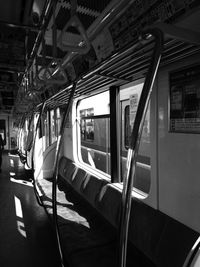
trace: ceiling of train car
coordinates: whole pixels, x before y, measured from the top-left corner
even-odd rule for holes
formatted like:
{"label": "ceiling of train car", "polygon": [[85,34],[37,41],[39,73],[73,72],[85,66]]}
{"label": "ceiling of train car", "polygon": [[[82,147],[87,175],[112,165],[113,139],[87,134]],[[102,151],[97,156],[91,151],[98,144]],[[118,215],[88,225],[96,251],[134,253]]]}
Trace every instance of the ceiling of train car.
{"label": "ceiling of train car", "polygon": [[[66,47],[74,46],[79,46],[84,39],[84,35],[79,28],[70,23],[72,14],[72,6],[76,6],[76,13],[86,33],[91,33],[97,25],[111,13],[115,21],[116,13],[111,12],[112,8],[118,6],[118,12],[123,13],[121,9],[121,3],[127,11],[124,16],[117,15],[120,20],[110,26],[105,35],[111,37],[104,40],[112,42],[112,46],[108,47],[114,49],[107,52],[111,53],[117,51],[134,39],[145,25],[149,25],[149,21],[166,21],[169,15],[170,19],[185,12],[190,15],[183,26],[184,27],[192,28],[192,22],[198,28],[197,18],[199,18],[199,13],[195,9],[195,5],[199,7],[199,1],[195,0],[179,1],[173,0],[174,12],[170,12],[166,0],[159,0],[146,1],[140,5],[143,1],[115,0],[53,0],[0,0],[0,97],[0,113],[22,113],[27,111],[29,104],[35,105],[36,97],[30,96],[24,87],[24,81],[30,81],[31,73],[29,71],[34,64],[35,68],[46,67],[54,58],[59,59],[65,58],[69,50],[57,45],[53,47],[53,34],[54,16],[57,36],[57,43],[62,31],[64,32],[62,39],[62,44]],[[107,69],[99,69],[91,83],[91,91],[97,79],[100,87],[105,84],[111,84],[121,80],[125,82],[133,80],[135,74],[131,71],[130,75],[126,71],[130,64],[128,62],[125,70],[121,71],[121,67],[112,69],[112,65]],[[94,39],[89,52],[87,61],[77,57],[73,61],[73,65],[76,78],[88,72],[87,65],[90,59],[92,68],[95,64],[104,60],[106,56],[99,59],[98,50],[100,37],[97,43]],[[84,89],[83,83],[79,82],[78,86]],[[143,16],[147,9],[150,10],[147,16]],[[43,99],[49,99],[46,95]],[[32,64],[37,57],[36,63]],[[24,95],[18,92],[25,92]],[[32,92],[35,90],[33,85]],[[128,3],[130,8],[126,7]]]}
{"label": "ceiling of train car", "polygon": [[[44,33],[45,46],[38,46],[38,65],[45,64],[43,59],[45,50],[46,65],[48,63],[48,59],[51,60],[53,51],[52,44],[52,27],[53,23],[51,6],[52,7],[54,2],[56,1],[55,18],[58,36],[70,18],[71,8],[69,0],[14,0],[5,0],[7,1],[0,0],[0,67],[0,112],[9,113],[13,112],[13,108],[22,79],[28,65],[33,58],[34,54],[34,45],[39,36],[42,43],[42,37]],[[77,14],[85,30],[87,30],[104,10],[111,0],[103,0],[99,1],[87,0],[77,0]],[[77,31],[75,27],[69,26],[65,35],[63,42],[66,44],[77,44],[80,40],[80,32]],[[60,48],[57,48],[57,57],[62,58],[66,53],[66,51],[63,52]],[[42,34],[40,33],[44,30]]]}
{"label": "ceiling of train car", "polygon": [[7,0],[5,1],[1,0],[0,3],[0,72],[0,112],[11,113],[17,94],[19,85],[26,66],[26,59],[27,47],[31,45],[31,39],[33,42],[35,34],[38,32],[37,21],[36,21],[42,13],[43,8],[46,0],[37,1],[27,0]]}

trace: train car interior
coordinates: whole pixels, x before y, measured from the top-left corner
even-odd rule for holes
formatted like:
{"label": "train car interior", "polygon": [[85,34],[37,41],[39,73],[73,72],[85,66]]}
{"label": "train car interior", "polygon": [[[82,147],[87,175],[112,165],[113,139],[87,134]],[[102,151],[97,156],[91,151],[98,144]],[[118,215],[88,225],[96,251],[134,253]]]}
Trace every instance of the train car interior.
{"label": "train car interior", "polygon": [[200,145],[200,0],[104,0],[100,1],[66,0],[0,0],[0,191],[0,266],[49,267],[200,267],[200,163],[199,159]]}

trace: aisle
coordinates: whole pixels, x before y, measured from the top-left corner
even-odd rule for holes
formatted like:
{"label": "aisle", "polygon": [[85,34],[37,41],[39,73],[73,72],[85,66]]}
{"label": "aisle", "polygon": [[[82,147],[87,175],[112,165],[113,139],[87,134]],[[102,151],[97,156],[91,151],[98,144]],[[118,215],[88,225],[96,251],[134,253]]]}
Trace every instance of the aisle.
{"label": "aisle", "polygon": [[32,183],[26,180],[25,174],[23,166],[16,155],[9,155],[6,153],[3,157],[2,172],[0,175],[0,267],[11,267],[15,266],[26,267],[60,267],[56,244],[52,228],[44,208],[39,206],[35,197]]}

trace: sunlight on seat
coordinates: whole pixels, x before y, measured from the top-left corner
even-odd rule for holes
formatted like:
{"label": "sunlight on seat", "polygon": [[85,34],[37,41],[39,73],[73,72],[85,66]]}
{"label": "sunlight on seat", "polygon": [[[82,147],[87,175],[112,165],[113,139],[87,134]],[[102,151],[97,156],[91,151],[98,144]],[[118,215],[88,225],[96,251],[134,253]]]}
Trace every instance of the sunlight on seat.
{"label": "sunlight on seat", "polygon": [[12,157],[16,157],[19,158],[19,155],[15,155],[15,154],[8,153],[8,156]]}
{"label": "sunlight on seat", "polygon": [[9,176],[13,176],[17,175],[13,172],[8,173],[11,175]]}
{"label": "sunlight on seat", "polygon": [[16,183],[23,185],[24,185],[28,186],[33,187],[33,186],[32,182],[27,181],[23,180],[18,179],[20,180],[15,179],[12,177],[10,177],[10,181]]}

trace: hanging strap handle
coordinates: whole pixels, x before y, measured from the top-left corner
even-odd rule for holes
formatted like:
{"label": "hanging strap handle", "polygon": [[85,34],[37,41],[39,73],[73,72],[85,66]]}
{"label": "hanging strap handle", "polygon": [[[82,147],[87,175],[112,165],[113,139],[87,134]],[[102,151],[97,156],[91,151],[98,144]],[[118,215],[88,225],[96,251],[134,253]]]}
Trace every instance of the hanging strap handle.
{"label": "hanging strap handle", "polygon": [[42,66],[39,70],[38,66],[38,62],[37,61],[39,60],[36,60],[36,84],[40,86],[43,85],[45,85],[44,80],[44,74],[46,71],[46,44],[44,35],[44,31],[43,30],[42,37]]}
{"label": "hanging strap handle", "polygon": [[[61,50],[66,51],[76,52],[80,54],[87,54],[90,49],[90,42],[89,40],[86,32],[83,25],[77,15],[77,0],[71,0],[71,17],[64,27],[58,39],[58,46],[59,46]],[[82,45],[67,45],[63,43],[64,36],[66,31],[70,26],[75,27],[79,32],[84,42],[84,44]]]}
{"label": "hanging strap handle", "polygon": [[49,66],[45,66],[45,62],[44,59],[46,56],[46,50],[45,46],[44,37],[43,39],[42,48],[43,46],[42,52],[43,50],[43,67],[38,71],[37,78],[38,85],[42,85],[41,86],[45,85],[49,85],[53,84],[62,85],[67,83],[68,82],[68,78],[63,68],[60,68],[59,74],[59,78],[57,78],[52,76],[53,71],[52,66],[54,65],[58,65],[59,63],[58,59],[57,58],[57,30],[55,17],[56,3],[57,2],[54,2],[53,11],[53,18],[52,37],[52,53],[53,57],[52,61],[47,65]]}

